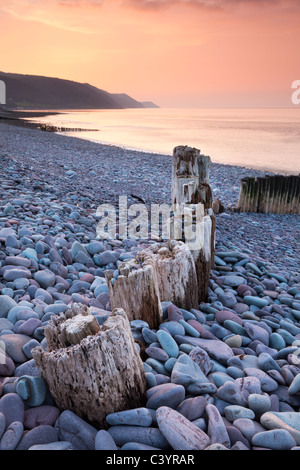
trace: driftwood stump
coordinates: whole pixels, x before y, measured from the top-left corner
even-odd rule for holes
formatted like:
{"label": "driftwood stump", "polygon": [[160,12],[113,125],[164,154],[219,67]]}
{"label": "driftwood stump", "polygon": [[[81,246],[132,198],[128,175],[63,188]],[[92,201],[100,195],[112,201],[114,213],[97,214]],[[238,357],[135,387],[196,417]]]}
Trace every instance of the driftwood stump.
{"label": "driftwood stump", "polygon": [[[211,163],[210,157],[201,155],[199,150],[185,146],[180,146],[175,148],[173,153],[172,186],[172,201],[173,205],[185,206],[186,205],[203,205],[203,218],[201,222],[202,235],[199,239],[198,247],[194,246],[191,250],[195,263],[197,275],[198,289],[199,294],[198,303],[206,300],[208,289],[210,271],[214,265],[215,227],[215,217],[213,213],[212,206],[213,201],[211,188],[209,184],[209,171]],[[195,225],[200,222],[196,220]]]}
{"label": "driftwood stump", "polygon": [[122,308],[127,314],[129,321],[140,319],[146,321],[151,328],[157,329],[162,320],[162,308],[160,302],[159,290],[155,268],[150,259],[144,264],[136,258],[127,262],[121,263],[118,267],[120,274],[116,280],[110,271],[106,271],[105,274],[109,291],[111,308]]}
{"label": "driftwood stump", "polygon": [[105,416],[109,413],[142,406],[145,400],[146,384],[143,364],[136,347],[127,316],[122,309],[115,309],[101,327],[95,318],[91,315],[86,307],[75,304],[64,313],[52,317],[49,323],[45,328],[45,335],[48,346],[48,352],[41,347],[35,348],[32,353],[41,376],[47,384],[59,410],[70,410],[97,427],[106,428]]}
{"label": "driftwood stump", "polygon": [[161,301],[170,301],[180,308],[188,309],[193,308],[198,308],[197,275],[193,257],[186,244],[180,241],[178,242],[174,241],[160,244],[155,244],[144,250],[138,253],[137,257],[142,261],[144,266],[150,264],[154,266],[157,280],[160,298]]}

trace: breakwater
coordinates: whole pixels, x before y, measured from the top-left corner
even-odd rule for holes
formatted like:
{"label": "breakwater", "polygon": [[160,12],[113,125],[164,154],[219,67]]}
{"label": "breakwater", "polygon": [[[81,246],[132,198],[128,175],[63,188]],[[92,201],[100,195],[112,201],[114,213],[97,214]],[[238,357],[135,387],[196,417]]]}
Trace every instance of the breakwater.
{"label": "breakwater", "polygon": [[300,175],[267,175],[264,177],[247,177],[242,179],[238,204],[238,208],[240,212],[255,212],[266,213],[289,214],[300,214]]}

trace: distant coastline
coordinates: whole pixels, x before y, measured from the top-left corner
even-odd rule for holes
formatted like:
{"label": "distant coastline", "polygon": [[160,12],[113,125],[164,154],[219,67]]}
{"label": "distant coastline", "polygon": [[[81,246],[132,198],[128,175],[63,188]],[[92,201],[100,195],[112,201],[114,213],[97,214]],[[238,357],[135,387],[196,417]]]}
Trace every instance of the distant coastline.
{"label": "distant coastline", "polygon": [[[49,116],[57,115],[61,114],[61,111],[35,111],[11,110],[7,111],[0,108],[0,122],[6,123],[14,126],[30,128],[31,129],[38,129],[43,131],[54,132],[74,132],[85,131],[87,130],[79,127],[75,128],[69,128],[65,127],[62,129],[55,126],[47,125],[38,121],[34,121],[31,119],[36,119],[43,118]],[[97,129],[92,130],[97,132]]]}
{"label": "distant coastline", "polygon": [[[210,156],[217,163],[237,166],[271,173],[296,175],[300,173],[299,160],[299,141],[296,137],[299,133],[299,118],[288,110],[244,110],[176,109],[124,109],[114,110],[95,109],[77,110],[67,109],[45,110],[8,110],[0,107],[0,123],[65,134],[91,142],[151,154],[172,155],[173,148],[177,145],[187,145],[201,149],[202,153]],[[282,159],[282,148],[285,148],[285,160]]]}
{"label": "distant coastline", "polygon": [[37,129],[41,127],[39,123],[27,119],[29,118],[35,118],[37,119],[41,117],[45,117],[51,115],[56,115],[61,113],[54,111],[34,111],[12,110],[8,110],[0,107],[0,122],[6,123],[12,125],[22,127],[34,128]]}
{"label": "distant coastline", "polygon": [[7,109],[41,110],[72,109],[116,109],[139,108],[155,108],[160,107],[151,101],[139,101],[124,93],[111,93],[93,86],[88,83],[80,83],[75,81],[43,76],[8,73],[0,72],[0,80],[5,83],[6,93],[6,103]]}

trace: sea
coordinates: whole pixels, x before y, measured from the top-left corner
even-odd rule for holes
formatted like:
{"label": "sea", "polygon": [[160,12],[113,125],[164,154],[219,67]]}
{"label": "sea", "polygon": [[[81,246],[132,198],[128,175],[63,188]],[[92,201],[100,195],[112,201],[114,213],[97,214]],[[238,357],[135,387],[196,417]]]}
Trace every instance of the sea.
{"label": "sea", "polygon": [[211,162],[234,165],[282,174],[300,174],[300,107],[284,109],[197,109],[151,108],[112,110],[59,110],[57,115],[48,116],[38,119],[38,121],[59,127],[78,128],[86,130],[66,133],[69,135],[95,142],[152,153],[172,155],[174,147],[181,145],[186,145],[198,148],[202,154],[211,156]]}

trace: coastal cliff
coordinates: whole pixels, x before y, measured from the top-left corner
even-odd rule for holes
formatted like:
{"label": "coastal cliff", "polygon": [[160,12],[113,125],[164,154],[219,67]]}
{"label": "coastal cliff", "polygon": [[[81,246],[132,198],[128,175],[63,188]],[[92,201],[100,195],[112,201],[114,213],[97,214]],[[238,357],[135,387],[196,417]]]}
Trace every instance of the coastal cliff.
{"label": "coastal cliff", "polygon": [[[113,109],[136,108],[146,108],[150,106],[146,102],[140,102],[123,93],[113,94],[86,83],[81,83],[74,81],[42,76],[17,74],[0,72],[0,79],[6,84],[6,103],[5,108],[14,109]],[[156,106],[149,102],[151,107]]]}

